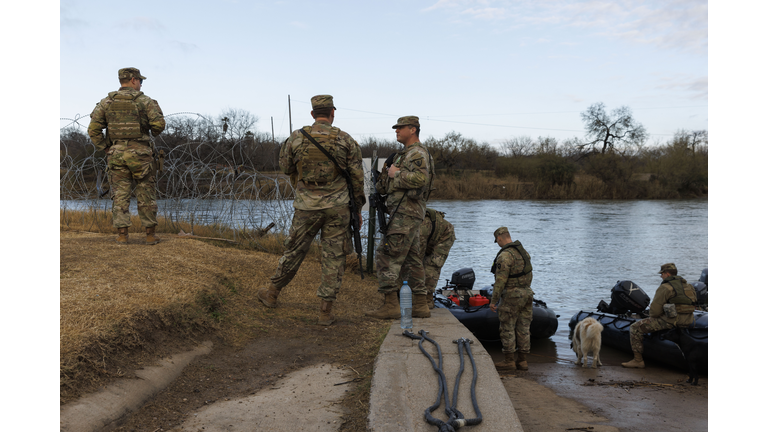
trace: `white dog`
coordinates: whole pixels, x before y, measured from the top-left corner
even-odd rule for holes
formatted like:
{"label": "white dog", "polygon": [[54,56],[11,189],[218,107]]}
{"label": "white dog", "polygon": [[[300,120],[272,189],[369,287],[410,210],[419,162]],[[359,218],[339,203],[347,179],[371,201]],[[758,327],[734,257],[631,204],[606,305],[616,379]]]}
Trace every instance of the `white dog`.
{"label": "white dog", "polygon": [[585,318],[577,324],[574,330],[572,341],[572,347],[577,356],[576,366],[582,364],[583,357],[583,368],[587,367],[587,355],[590,351],[593,357],[592,368],[597,368],[598,365],[602,366],[599,357],[599,353],[601,346],[601,334],[603,327],[598,321],[592,318]]}

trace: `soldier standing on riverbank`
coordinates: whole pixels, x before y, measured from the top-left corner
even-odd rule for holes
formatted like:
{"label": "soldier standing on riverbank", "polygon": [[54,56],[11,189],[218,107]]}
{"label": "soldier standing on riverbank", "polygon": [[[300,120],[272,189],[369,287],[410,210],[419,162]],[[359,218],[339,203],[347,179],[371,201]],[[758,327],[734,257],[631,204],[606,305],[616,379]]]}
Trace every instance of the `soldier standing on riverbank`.
{"label": "soldier standing on riverbank", "polygon": [[649,307],[649,317],[636,321],[630,325],[630,342],[634,357],[630,362],[621,363],[624,368],[644,368],[645,364],[642,356],[643,350],[643,335],[649,333],[677,327],[689,327],[693,322],[693,312],[695,308],[693,304],[697,299],[695,289],[683,278],[677,275],[678,271],[674,263],[669,263],[661,266],[659,273],[663,281],[657,290]]}
{"label": "soldier standing on riverbank", "polygon": [[282,171],[296,180],[293,219],[283,254],[269,286],[258,291],[257,296],[264,305],[272,308],[276,307],[279,293],[293,278],[300,267],[317,233],[321,232],[322,274],[317,294],[321,301],[318,325],[330,325],[336,320],[331,313],[332,307],[340,288],[347,256],[352,250],[350,226],[350,217],[357,217],[361,221],[361,214],[350,215],[349,200],[354,199],[359,210],[365,204],[364,183],[361,151],[357,142],[347,133],[332,125],[336,109],[331,95],[319,95],[311,98],[312,109],[311,114],[315,121],[312,126],[305,126],[303,130],[318,142],[351,177],[355,197],[350,197],[345,178],[338,171],[334,163],[302,133],[302,128],[294,131],[280,148],[279,163]]}
{"label": "soldier standing on riverbank", "polygon": [[[445,219],[445,213],[427,207],[425,216],[421,224],[419,236],[420,242],[419,249],[424,268],[425,278],[425,285],[427,292],[427,301],[429,309],[434,309],[434,294],[440,275],[441,270],[455,241],[455,234],[453,225]],[[402,285],[402,280],[409,277],[402,271],[397,285]]]}
{"label": "soldier standing on riverbank", "polygon": [[490,302],[490,310],[499,313],[500,333],[505,360],[494,365],[499,370],[528,370],[526,355],[530,352],[530,325],[532,321],[533,292],[530,286],[532,281],[532,267],[529,254],[523,247],[519,241],[512,241],[507,227],[500,227],[494,233],[495,241],[501,248],[494,261],[491,271],[495,277],[492,298]]}
{"label": "soldier standing on riverbank", "polygon": [[419,141],[420,125],[418,116],[406,116],[398,119],[397,124],[392,127],[396,130],[397,141],[406,147],[397,153],[392,164],[388,167],[387,175],[380,175],[376,187],[379,193],[387,195],[386,204],[389,211],[390,220],[386,235],[377,248],[376,255],[377,275],[379,283],[378,292],[384,294],[384,304],[377,310],[365,315],[381,319],[396,319],[400,317],[400,309],[397,295],[401,273],[409,277],[408,281],[413,293],[413,317],[427,318],[431,316],[427,303],[424,266],[421,260],[419,230],[426,211],[426,203],[430,193],[434,174],[432,158],[426,148]]}
{"label": "soldier standing on riverbank", "polygon": [[[112,207],[113,223],[118,232],[117,243],[124,245],[128,243],[128,229],[131,225],[129,209],[132,180],[136,182],[136,194],[139,217],[142,225],[146,230],[146,244],[157,244],[160,240],[155,234],[157,210],[154,156],[154,148],[150,134],[159,135],[165,128],[164,116],[157,102],[140,91],[145,78],[137,68],[125,68],[119,70],[118,77],[121,86],[118,91],[112,92],[98,103],[91,114],[91,121],[88,128],[88,133],[97,151],[106,150],[110,186],[113,203]],[[106,136],[102,131],[107,130]]]}

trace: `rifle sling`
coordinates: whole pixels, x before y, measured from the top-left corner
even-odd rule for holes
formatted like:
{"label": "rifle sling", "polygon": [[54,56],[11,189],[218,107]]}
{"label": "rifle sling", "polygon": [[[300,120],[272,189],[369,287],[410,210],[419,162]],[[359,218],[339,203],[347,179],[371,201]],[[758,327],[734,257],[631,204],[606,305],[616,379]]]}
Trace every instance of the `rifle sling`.
{"label": "rifle sling", "polygon": [[[349,184],[351,185],[351,179],[346,169],[342,169],[334,157],[324,148],[309,134],[303,129],[299,129],[301,133],[323,153],[334,164],[336,168]],[[354,196],[350,196],[350,200],[354,200]]]}

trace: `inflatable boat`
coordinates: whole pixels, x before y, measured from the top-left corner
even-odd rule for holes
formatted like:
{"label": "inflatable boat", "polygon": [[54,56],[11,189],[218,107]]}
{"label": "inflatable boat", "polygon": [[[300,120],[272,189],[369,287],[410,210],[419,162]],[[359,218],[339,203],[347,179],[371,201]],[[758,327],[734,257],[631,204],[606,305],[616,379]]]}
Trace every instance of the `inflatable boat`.
{"label": "inflatable boat", "polygon": [[[447,280],[446,286],[436,290],[434,300],[435,308],[446,308],[469,330],[481,341],[500,341],[498,313],[490,311],[490,302],[493,292],[492,286],[476,291],[471,291],[475,280],[474,271],[470,268],[463,268],[453,273],[451,280]],[[533,317],[530,329],[531,339],[545,339],[554,335],[558,327],[558,315],[548,308],[545,302],[534,299],[533,308]]]}
{"label": "inflatable boat", "polygon": [[[631,355],[629,328],[632,323],[649,315],[646,308],[650,303],[650,299],[641,288],[630,281],[618,281],[612,290],[610,305],[601,300],[596,311],[581,311],[573,316],[569,322],[570,332],[569,339],[573,337],[573,331],[578,322],[588,317],[594,318],[603,325],[602,344],[625,352]],[[663,338],[665,330],[644,335],[643,346],[643,358],[648,359],[687,371],[688,366],[680,348],[673,342]],[[694,325],[683,330],[695,341],[697,346],[705,352],[708,348],[708,312],[697,309],[694,313]],[[704,361],[699,367],[699,373],[707,374],[707,365]],[[706,286],[698,286],[694,284],[698,294],[699,289],[706,289]],[[701,307],[704,303],[700,302],[697,306]]]}

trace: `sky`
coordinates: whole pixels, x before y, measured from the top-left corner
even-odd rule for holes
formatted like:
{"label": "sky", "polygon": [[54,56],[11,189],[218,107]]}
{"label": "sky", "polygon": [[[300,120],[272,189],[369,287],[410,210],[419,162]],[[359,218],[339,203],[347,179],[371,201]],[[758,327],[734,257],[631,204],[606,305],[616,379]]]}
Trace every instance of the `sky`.
{"label": "sky", "polygon": [[[315,94],[332,94],[337,108],[335,124],[360,141],[367,137],[394,139],[392,126],[401,115],[420,116],[423,136],[440,138],[450,131],[494,145],[517,136],[568,138],[585,136],[580,114],[593,103],[603,102],[608,111],[627,105],[651,136],[648,143],[668,140],[676,131],[708,129],[708,2],[699,0],[625,1],[394,0],[390,1],[135,1],[122,10],[118,2],[66,0],[60,2],[60,118],[70,119],[89,115],[96,102],[118,87],[117,70],[136,66],[147,78],[141,90],[158,101],[165,114],[196,113],[218,117],[227,108],[243,109],[260,118],[255,129],[282,137],[289,135],[289,119],[294,129],[312,122],[310,99]],[[61,119],[61,127],[72,122]]]}

